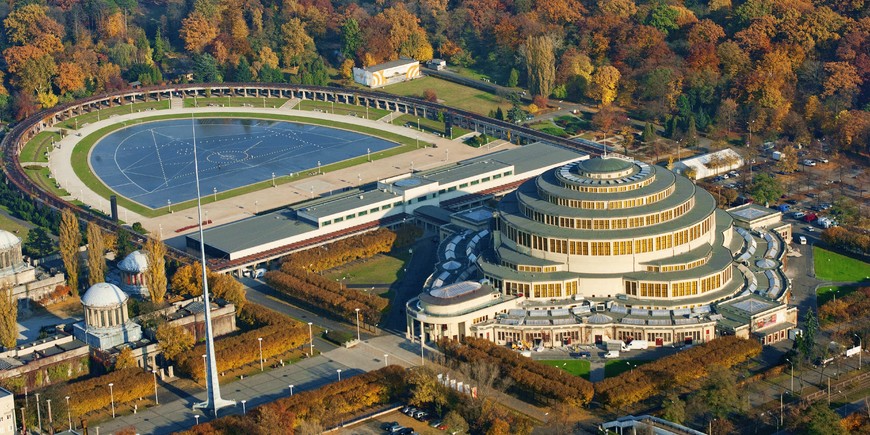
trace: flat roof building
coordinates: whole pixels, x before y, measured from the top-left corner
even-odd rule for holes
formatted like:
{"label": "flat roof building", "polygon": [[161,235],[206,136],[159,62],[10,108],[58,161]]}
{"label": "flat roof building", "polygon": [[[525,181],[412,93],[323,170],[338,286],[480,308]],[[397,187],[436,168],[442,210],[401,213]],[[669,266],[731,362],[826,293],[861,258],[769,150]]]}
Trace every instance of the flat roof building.
{"label": "flat roof building", "polygon": [[[211,257],[234,260],[392,218],[411,217],[419,207],[438,206],[466,195],[484,191],[524,180],[569,162],[588,158],[587,154],[544,143],[535,143],[526,146],[498,152],[433,169],[409,173],[381,180],[372,188],[351,190],[304,202],[289,208],[223,225],[205,230],[206,252]],[[199,252],[199,233],[186,235],[188,249]]]}
{"label": "flat roof building", "polygon": [[16,419],[14,399],[13,393],[3,388],[0,388],[0,435],[12,435],[16,434]]}
{"label": "flat roof building", "polygon": [[421,76],[419,61],[412,59],[402,58],[371,66],[361,68],[353,67],[353,74],[354,80],[358,83],[373,88],[382,87],[391,84],[412,80]]}

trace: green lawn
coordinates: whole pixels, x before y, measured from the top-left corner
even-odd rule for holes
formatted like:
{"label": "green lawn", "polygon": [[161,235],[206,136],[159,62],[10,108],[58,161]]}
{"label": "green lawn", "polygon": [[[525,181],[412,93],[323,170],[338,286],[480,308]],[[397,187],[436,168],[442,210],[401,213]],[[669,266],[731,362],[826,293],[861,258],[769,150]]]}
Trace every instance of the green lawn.
{"label": "green lawn", "polygon": [[[215,117],[250,118],[296,122],[319,125],[349,130],[389,140],[401,144],[396,147],[372,154],[370,159],[378,160],[416,149],[417,141],[411,138],[373,128],[329,120],[302,118],[295,116],[270,114],[231,112],[229,113],[207,113],[197,114],[199,118]],[[109,198],[114,192],[101,182],[97,176],[91,172],[87,157],[90,150],[97,141],[109,133],[133,124],[186,117],[186,115],[159,115],[107,126],[83,138],[74,147],[71,164],[77,176],[96,193],[104,198]],[[119,197],[118,201],[123,207],[147,217],[154,217],[169,213],[167,208],[152,209],[123,197]],[[271,186],[271,179],[218,194],[217,200],[223,200],[266,188]],[[48,189],[61,196],[66,196],[68,193],[58,189],[53,180],[49,180],[47,169],[27,171],[30,177]],[[321,167],[323,173],[358,165],[368,161],[365,155]],[[304,174],[297,173],[292,176],[283,176],[275,179],[277,185],[308,177]],[[195,199],[179,204],[173,204],[174,211],[187,209],[196,205]],[[207,195],[202,198],[204,205],[216,201],[212,195]],[[24,148],[31,146],[28,141]],[[104,113],[112,109],[105,109]]]}
{"label": "green lawn", "polygon": [[400,279],[402,275],[403,268],[410,256],[404,249],[399,252],[394,254],[384,255],[377,255],[369,259],[353,262],[347,265],[332,269],[323,274],[330,279],[340,279],[344,278],[343,283],[350,285],[373,285],[390,284]]}
{"label": "green lawn", "polygon": [[[29,227],[21,224],[20,222],[11,218],[5,213],[0,213],[0,229],[13,233],[24,241],[28,240],[27,239],[27,235],[29,231]],[[8,213],[8,210],[3,209]]]}
{"label": "green lawn", "polygon": [[426,89],[434,90],[439,100],[448,106],[486,115],[500,106],[504,112],[510,109],[510,103],[498,96],[476,89],[433,77],[425,77],[415,80],[395,84],[384,87],[383,91],[399,95],[421,97]]}
{"label": "green lawn", "polygon": [[840,282],[858,282],[870,279],[870,263],[865,262],[820,248],[816,246],[813,250],[815,273],[818,279]]}
{"label": "green lawn", "polygon": [[590,366],[590,362],[585,360],[569,359],[571,360],[536,360],[540,363],[560,368],[573,375],[582,377],[588,380],[589,378]]}
{"label": "green lawn", "polygon": [[320,101],[306,100],[302,100],[293,108],[297,110],[305,110],[310,111],[317,110],[328,113],[333,113],[339,115],[349,115],[369,119],[379,119],[387,115],[392,112],[387,110],[376,108],[367,108],[364,106],[360,106],[341,103],[335,103]]}
{"label": "green lawn", "polygon": [[191,98],[189,97],[184,99],[184,107],[207,107],[211,106],[228,107],[241,107],[274,108],[280,107],[288,100],[284,98],[242,97],[234,97],[203,97]]}
{"label": "green lawn", "polygon": [[[128,114],[131,113],[131,106],[128,104],[110,108],[106,108],[67,119],[62,122],[55,125],[58,128],[75,129],[84,125],[106,119],[114,115]],[[151,110],[158,110],[169,109],[170,103],[168,99],[162,101],[135,103],[132,106],[132,112],[139,112]]]}
{"label": "green lawn", "polygon": [[24,169],[26,174],[39,185],[45,189],[60,197],[68,196],[69,192],[59,187],[54,179],[50,177],[50,171],[48,167],[36,166],[25,166]]}
{"label": "green lawn", "polygon": [[634,359],[630,360],[607,360],[605,363],[605,377],[611,377],[616,376],[624,372],[627,372],[636,367],[650,362],[652,360],[637,360]]}
{"label": "green lawn", "polygon": [[843,297],[855,291],[859,287],[855,286],[827,286],[817,288],[817,305],[821,306],[834,298],[834,294],[837,297]]}
{"label": "green lawn", "polygon": [[[404,114],[394,118],[391,124],[398,125],[407,125],[416,130],[418,125],[419,125],[420,130],[433,134],[440,135],[444,135],[445,124],[439,121],[420,117],[420,118],[408,114]],[[454,126],[453,131],[453,137],[458,137],[470,132],[471,131],[460,127]]]}
{"label": "green lawn", "polygon": [[52,141],[60,141],[61,135],[57,132],[47,131],[43,131],[35,135],[22,149],[18,159],[23,163],[32,162],[49,162],[45,154],[45,153],[49,151],[52,145]]}

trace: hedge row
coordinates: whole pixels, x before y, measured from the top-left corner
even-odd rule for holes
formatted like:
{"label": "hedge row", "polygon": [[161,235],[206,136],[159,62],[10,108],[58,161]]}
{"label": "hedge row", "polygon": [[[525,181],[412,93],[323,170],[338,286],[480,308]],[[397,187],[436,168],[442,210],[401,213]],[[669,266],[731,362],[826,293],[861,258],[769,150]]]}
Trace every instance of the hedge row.
{"label": "hedge row", "polygon": [[385,228],[381,228],[377,230],[338,240],[322,246],[291,254],[285,258],[283,264],[290,264],[299,269],[303,270],[307,269],[312,272],[317,272],[333,268],[359,259],[372,257],[377,254],[391,251],[397,239],[397,233]]}
{"label": "hedge row", "polygon": [[136,367],[115,371],[102,376],[68,384],[60,388],[58,396],[70,396],[70,404],[71,412],[75,415],[83,415],[89,412],[109,407],[112,399],[108,384],[113,383],[114,401],[116,405],[133,401],[140,398],[153,396],[153,374]]}
{"label": "hedge row", "polygon": [[284,263],[280,270],[268,272],[265,277],[266,282],[275,289],[293,298],[308,304],[336,314],[353,322],[357,321],[355,309],[359,308],[362,319],[368,323],[378,323],[382,312],[388,306],[388,300],[379,296],[364,293],[356,289],[348,288],[339,283],[313,273],[306,274],[288,263]]}
{"label": "hedge row", "polygon": [[442,340],[439,345],[447,357],[461,362],[486,361],[496,364],[502,370],[502,375],[510,377],[514,382],[516,388],[544,399],[570,403],[576,406],[582,406],[590,402],[593,396],[594,389],[590,382],[582,378],[570,374],[558,368],[542,364],[525,357],[518,353],[484,339],[465,337],[464,345],[454,340]]}
{"label": "hedge row", "polygon": [[225,434],[230,433],[244,434],[267,433],[293,433],[297,422],[305,422],[318,424],[324,428],[332,427],[376,406],[383,405],[397,401],[405,394],[407,377],[405,369],[393,365],[381,369],[345,379],[339,382],[329,384],[315,390],[298,393],[263,405],[248,411],[246,415],[233,415],[197,425],[179,434],[186,435]]}
{"label": "hedge row", "polygon": [[[260,346],[258,338],[262,338],[262,356],[267,360],[309,342],[309,332],[306,326],[287,317],[251,302],[240,312],[239,317],[252,324],[261,327],[230,337],[225,337],[215,341],[215,353],[218,372],[229,371],[259,361],[260,355]],[[204,380],[204,369],[202,356],[205,352],[205,344],[202,343],[176,357],[176,363],[178,372],[199,382]]]}
{"label": "hedge row", "polygon": [[633,370],[602,381],[595,384],[596,397],[604,404],[619,407],[629,405],[651,397],[664,388],[682,387],[695,380],[707,375],[707,367],[714,365],[725,367],[731,367],[759,354],[762,346],[756,341],[743,339],[733,336],[725,336],[638,367]]}

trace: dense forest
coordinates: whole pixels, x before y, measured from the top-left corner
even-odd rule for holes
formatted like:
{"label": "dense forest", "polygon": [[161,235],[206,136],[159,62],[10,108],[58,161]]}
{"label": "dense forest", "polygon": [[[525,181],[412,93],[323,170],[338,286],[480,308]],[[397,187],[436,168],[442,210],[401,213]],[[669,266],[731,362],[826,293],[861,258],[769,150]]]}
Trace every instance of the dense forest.
{"label": "dense forest", "polygon": [[781,136],[796,143],[824,138],[843,149],[866,152],[870,137],[870,11],[863,0],[651,0],[412,0],[408,1],[276,0],[11,0],[0,7],[3,18],[3,72],[0,104],[3,120],[16,121],[44,107],[99,92],[127,87],[133,81],[149,84],[178,81],[257,81],[347,85],[352,66],[366,66],[403,56],[424,60],[436,57],[483,74],[506,86],[524,86],[532,95],[625,108],[633,116],[662,124],[671,137],[694,129],[725,140],[751,128],[759,140]]}

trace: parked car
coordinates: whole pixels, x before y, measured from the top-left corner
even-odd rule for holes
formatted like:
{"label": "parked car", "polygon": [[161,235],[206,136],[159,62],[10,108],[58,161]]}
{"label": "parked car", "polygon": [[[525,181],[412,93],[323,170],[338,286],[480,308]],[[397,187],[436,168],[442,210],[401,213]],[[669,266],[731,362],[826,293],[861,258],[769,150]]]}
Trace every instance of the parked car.
{"label": "parked car", "polygon": [[443,420],[439,419],[437,419],[432,421],[429,425],[431,427],[435,428],[439,430],[446,430],[448,426],[444,424]]}
{"label": "parked car", "polygon": [[411,416],[418,411],[418,409],[414,407],[410,407],[406,410],[402,410],[405,415]]}
{"label": "parked car", "polygon": [[812,160],[808,159],[807,159],[803,161],[803,165],[812,167],[816,166],[816,162]]}
{"label": "parked car", "polygon": [[827,163],[830,161],[826,158],[821,158],[817,160],[821,163]]}
{"label": "parked car", "polygon": [[404,427],[406,428],[403,428],[399,431],[396,433],[399,435],[410,435],[415,433],[414,429],[409,427]]}
{"label": "parked car", "polygon": [[423,422],[428,421],[430,418],[428,412],[422,411],[418,411],[413,417],[417,420]]}
{"label": "parked car", "polygon": [[796,219],[800,219],[807,215],[805,214],[807,213],[798,211],[793,213],[793,218]]}
{"label": "parked car", "polygon": [[400,428],[402,427],[399,423],[394,421],[395,422],[386,422],[381,425],[381,429],[392,432],[394,431],[393,428]]}

